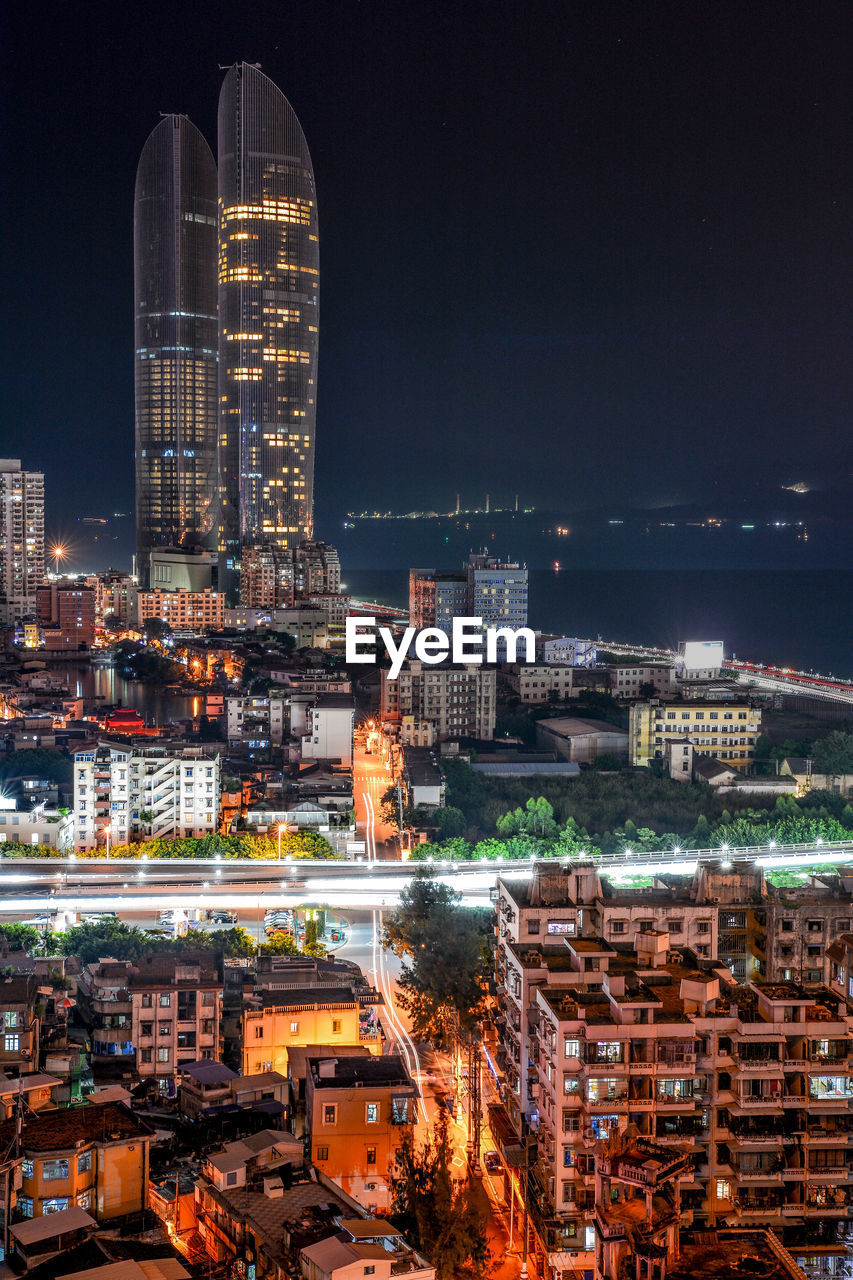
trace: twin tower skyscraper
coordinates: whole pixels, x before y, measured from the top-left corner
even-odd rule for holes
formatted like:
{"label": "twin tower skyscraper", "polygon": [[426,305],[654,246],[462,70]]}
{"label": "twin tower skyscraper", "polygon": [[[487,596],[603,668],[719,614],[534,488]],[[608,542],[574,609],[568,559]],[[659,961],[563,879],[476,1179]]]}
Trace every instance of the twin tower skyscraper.
{"label": "twin tower skyscraper", "polygon": [[291,105],[273,82],[254,65],[240,62],[227,71],[218,102],[218,166],[202,133],[183,115],[165,115],[146,140],[137,169],[134,210],[136,489],[137,567],[141,586],[161,585],[149,579],[152,553],[165,549],[217,553],[220,586],[235,604],[241,555],[247,547],[274,546],[288,551],[312,536],[319,299],[319,245],[314,173],[305,137]]}

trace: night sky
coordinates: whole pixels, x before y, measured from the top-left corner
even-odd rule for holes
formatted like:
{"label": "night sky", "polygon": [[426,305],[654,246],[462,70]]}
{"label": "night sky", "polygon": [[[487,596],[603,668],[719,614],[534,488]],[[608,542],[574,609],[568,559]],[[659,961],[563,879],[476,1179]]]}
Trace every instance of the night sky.
{"label": "night sky", "polygon": [[625,501],[649,504],[704,500],[759,478],[771,489],[800,478],[826,485],[851,470],[851,106],[852,25],[850,3],[663,2],[455,3],[361,0],[165,5],[152,3],[8,5],[3,44],[4,162],[2,417],[1,453],[47,471],[49,527],[133,507],[132,197],[137,156],[160,111],[186,112],[214,144],[220,64],[257,60],[290,99],[304,127],[316,171],[321,236],[321,313],[316,498],[318,532],[329,536],[345,511],[378,505],[403,510],[491,498],[567,508]]}

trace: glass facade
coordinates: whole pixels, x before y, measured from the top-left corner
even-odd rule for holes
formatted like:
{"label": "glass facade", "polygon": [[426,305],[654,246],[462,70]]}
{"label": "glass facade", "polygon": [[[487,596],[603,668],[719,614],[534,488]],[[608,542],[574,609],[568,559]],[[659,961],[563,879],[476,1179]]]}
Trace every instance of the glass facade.
{"label": "glass facade", "polygon": [[145,143],[137,169],[134,210],[136,485],[137,556],[141,586],[148,587],[148,564],[151,548],[217,547],[217,378],[218,344],[216,267],[217,253],[217,182],[214,158],[201,132],[183,115],[168,115],[156,126]]}
{"label": "glass facade", "polygon": [[218,122],[219,195],[219,460],[220,548],[225,554],[225,588],[238,568],[242,547],[269,545],[292,548],[311,536],[312,524],[319,287],[319,248],[314,176],[306,141],[295,113],[279,89],[256,67],[242,62],[228,70],[220,94]]}

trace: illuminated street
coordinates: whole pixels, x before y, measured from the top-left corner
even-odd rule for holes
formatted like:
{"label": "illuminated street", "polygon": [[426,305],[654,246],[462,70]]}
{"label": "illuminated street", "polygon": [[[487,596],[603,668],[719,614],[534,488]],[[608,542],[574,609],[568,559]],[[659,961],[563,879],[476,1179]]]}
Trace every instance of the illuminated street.
{"label": "illuminated street", "polygon": [[[378,733],[370,735],[364,730],[357,730],[354,743],[353,772],[353,786],[357,827],[360,838],[364,838],[366,843],[366,856],[368,860],[399,860],[399,850],[395,828],[382,821],[379,811],[383,796],[393,781],[389,763],[380,750],[380,745],[383,741]],[[371,748],[368,752],[368,740]]]}

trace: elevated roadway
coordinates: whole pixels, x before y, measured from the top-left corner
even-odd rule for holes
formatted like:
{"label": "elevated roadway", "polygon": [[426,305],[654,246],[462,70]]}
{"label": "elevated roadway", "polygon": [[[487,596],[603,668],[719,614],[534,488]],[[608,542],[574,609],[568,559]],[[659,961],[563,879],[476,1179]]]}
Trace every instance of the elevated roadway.
{"label": "elevated roadway", "polygon": [[[467,905],[488,905],[498,877],[522,880],[530,878],[534,861],[500,861],[403,863],[290,860],[76,858],[57,859],[0,859],[0,917],[23,919],[65,914],[69,916],[111,911],[121,915],[150,915],[175,908],[229,910],[254,921],[269,908],[324,904],[336,910],[389,910],[398,904],[401,891],[419,871],[427,867],[436,878],[457,890]],[[682,851],[677,848],[654,853],[630,852],[597,856],[594,861],[603,873],[615,879],[659,874],[692,875],[700,864],[728,865],[745,859],[768,870],[804,870],[821,865],[853,866],[853,841],[815,843]]]}

